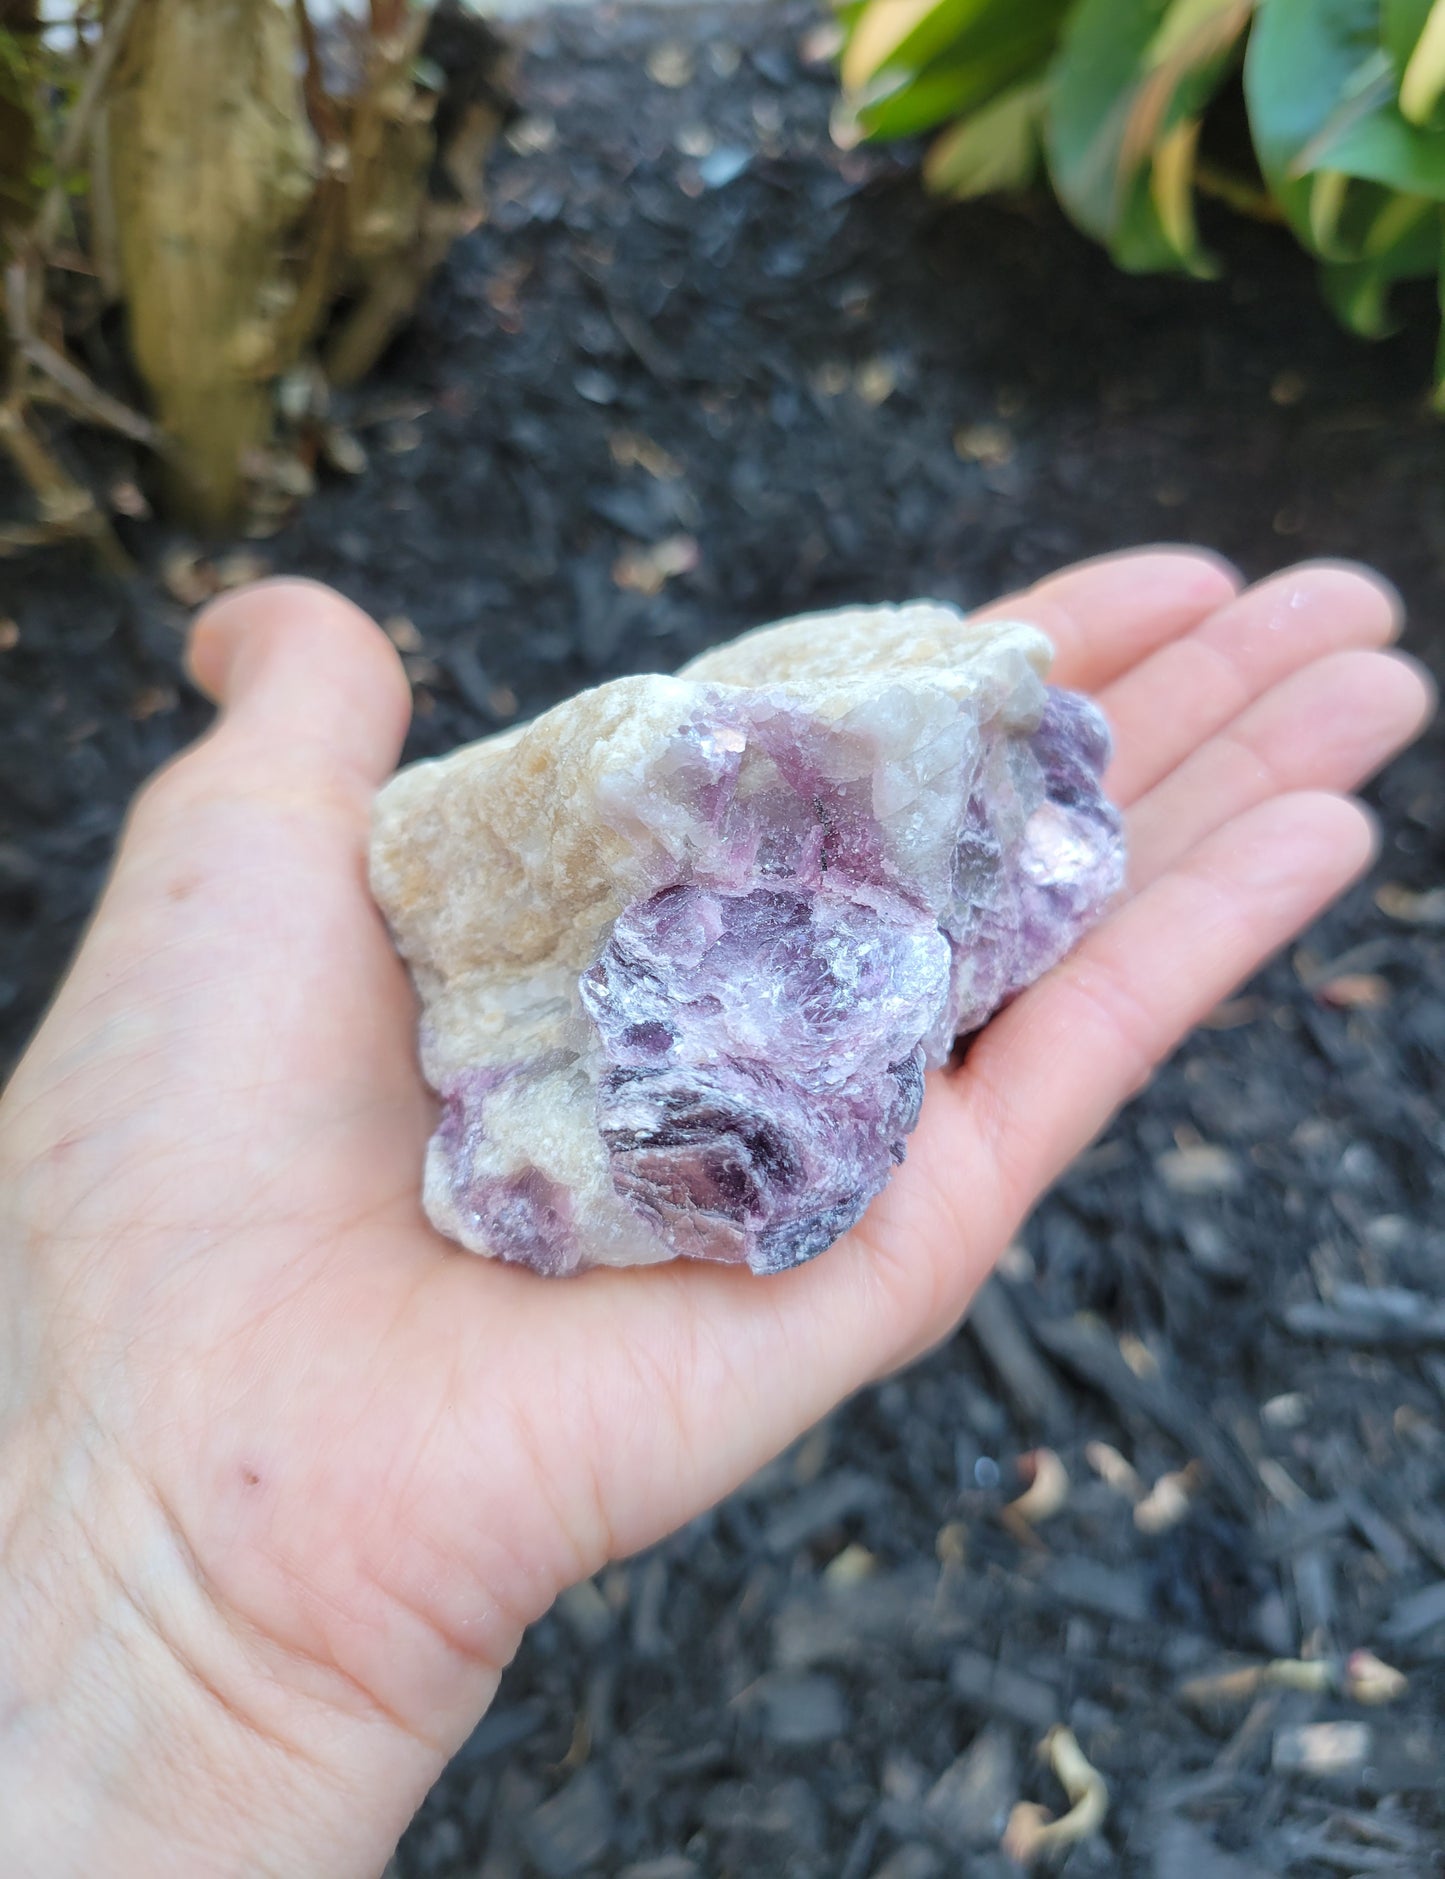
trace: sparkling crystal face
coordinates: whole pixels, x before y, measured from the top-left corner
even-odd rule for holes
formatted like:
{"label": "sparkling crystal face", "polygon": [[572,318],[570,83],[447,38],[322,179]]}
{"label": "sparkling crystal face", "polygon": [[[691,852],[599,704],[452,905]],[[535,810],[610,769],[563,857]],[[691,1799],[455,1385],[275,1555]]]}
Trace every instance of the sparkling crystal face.
{"label": "sparkling crystal face", "polygon": [[681,734],[664,767],[687,876],[625,909],[578,990],[605,1061],[598,1082],[597,1121],[618,1193],[680,1253],[778,1271],[813,1256],[858,1219],[902,1154],[921,1102],[923,1068],[1066,953],[1120,885],[1121,822],[1098,788],[1109,745],[1102,718],[1086,700],[1051,689],[1032,738],[982,740],[965,712],[934,722],[923,760],[882,775],[870,724],[826,725],[767,696],[722,705]]}
{"label": "sparkling crystal face", "polygon": [[922,1039],[947,997],[951,952],[936,924],[902,901],[880,906],[819,892],[766,886],[733,896],[695,887],[669,888],[624,912],[579,990],[605,1050],[607,1066],[599,1088],[598,1121],[619,1191],[683,1251],[772,1271],[810,1257],[856,1220],[903,1152],[903,1138],[915,1123],[922,1090]]}

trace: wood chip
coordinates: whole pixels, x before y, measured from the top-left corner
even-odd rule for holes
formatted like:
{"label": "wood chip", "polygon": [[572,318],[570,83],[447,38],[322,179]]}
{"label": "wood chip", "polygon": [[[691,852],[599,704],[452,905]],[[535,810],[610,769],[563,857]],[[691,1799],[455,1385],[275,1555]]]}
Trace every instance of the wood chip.
{"label": "wood chip", "polygon": [[966,1649],[956,1654],[949,1671],[949,1686],[955,1697],[972,1709],[1034,1728],[1048,1728],[1059,1718],[1059,1695],[1050,1685],[999,1664],[980,1650]]}
{"label": "wood chip", "polygon": [[1066,1428],[1071,1420],[1070,1402],[1050,1364],[1042,1354],[1011,1300],[1008,1287],[998,1278],[991,1278],[974,1300],[967,1322],[968,1331],[978,1345],[1021,1417],[1032,1427],[1049,1430]]}
{"label": "wood chip", "polygon": [[1408,1349],[1445,1346],[1445,1304],[1419,1293],[1393,1287],[1372,1288],[1353,1284],[1338,1285],[1327,1302],[1305,1302],[1288,1307],[1283,1314],[1285,1326],[1295,1335],[1328,1343]]}
{"label": "wood chip", "polygon": [[1410,1644],[1438,1626],[1445,1625],[1445,1580],[1402,1599],[1395,1607],[1380,1628],[1380,1635],[1393,1645]]}

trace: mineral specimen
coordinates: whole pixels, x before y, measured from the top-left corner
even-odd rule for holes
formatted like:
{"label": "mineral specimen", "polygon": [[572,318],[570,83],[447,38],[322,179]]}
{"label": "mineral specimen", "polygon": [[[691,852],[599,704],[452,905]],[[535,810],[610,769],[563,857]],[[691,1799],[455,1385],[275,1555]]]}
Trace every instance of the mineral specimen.
{"label": "mineral specimen", "polygon": [[551,1274],[692,1255],[775,1273],[814,1256],[857,1220],[903,1154],[923,1096],[923,1071],[1065,953],[1103,910],[1123,878],[1121,820],[1099,790],[1109,738],[1092,704],[1043,683],[1051,648],[1030,626],[970,622],[937,604],[813,615],[759,631],[697,659],[678,676],[621,679],[571,699],[528,725],[402,772],[380,793],[372,849],[372,885],[421,994],[421,1066],[442,1103],[425,1170],[424,1203],[435,1226],[466,1247]]}

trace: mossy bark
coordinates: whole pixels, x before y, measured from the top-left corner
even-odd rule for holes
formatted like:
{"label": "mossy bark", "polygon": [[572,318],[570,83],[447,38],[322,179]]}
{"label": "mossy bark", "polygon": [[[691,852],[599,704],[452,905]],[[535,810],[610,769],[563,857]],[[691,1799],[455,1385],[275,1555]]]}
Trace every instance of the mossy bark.
{"label": "mossy bark", "polygon": [[34,166],[40,150],[35,115],[36,56],[40,29],[35,0],[0,0],[0,252],[8,259],[16,234],[27,225],[39,198]]}
{"label": "mossy bark", "polygon": [[195,526],[215,531],[237,520],[244,502],[246,456],[265,446],[272,431],[272,383],[294,363],[301,339],[290,316],[296,296],[291,239],[313,198],[320,156],[303,97],[301,45],[295,9],[284,0],[142,0],[110,88],[105,119],[117,255],[133,357],[175,455],[168,468],[170,507]]}

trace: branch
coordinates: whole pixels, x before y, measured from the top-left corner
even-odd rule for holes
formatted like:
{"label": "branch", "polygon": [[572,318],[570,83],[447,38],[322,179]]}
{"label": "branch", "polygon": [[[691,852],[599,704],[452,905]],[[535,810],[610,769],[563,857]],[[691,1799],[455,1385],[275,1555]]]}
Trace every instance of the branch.
{"label": "branch", "polygon": [[167,440],[151,422],[102,389],[58,349],[34,333],[30,324],[28,304],[28,277],[24,263],[16,261],[5,272],[5,304],[8,327],[15,347],[24,360],[56,385],[82,414],[138,443],[163,453]]}
{"label": "branch", "polygon": [[0,547],[24,547],[80,535],[88,538],[106,564],[121,575],[132,572],[131,564],[91,491],[72,478],[28,424],[23,409],[14,398],[0,405],[0,443],[35,496],[41,515],[40,529],[18,528],[0,532]]}

